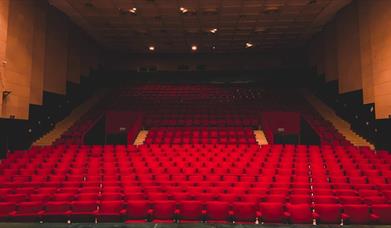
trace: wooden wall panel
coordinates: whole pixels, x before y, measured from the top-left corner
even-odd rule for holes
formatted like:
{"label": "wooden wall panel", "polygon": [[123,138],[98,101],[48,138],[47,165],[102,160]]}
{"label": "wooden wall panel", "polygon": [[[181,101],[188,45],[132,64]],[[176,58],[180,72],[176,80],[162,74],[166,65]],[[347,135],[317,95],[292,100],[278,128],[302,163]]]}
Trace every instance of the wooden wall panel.
{"label": "wooden wall panel", "polygon": [[66,86],[68,63],[67,65],[68,57],[68,34],[69,22],[67,18],[59,11],[53,7],[49,7],[48,13],[48,17],[46,47],[46,58],[45,67],[44,86],[44,90],[49,92],[61,94],[66,94]]}
{"label": "wooden wall panel", "polygon": [[7,118],[13,116],[18,119],[28,119],[30,96],[31,70],[32,68],[32,45],[34,21],[34,6],[33,1],[15,0],[11,0],[9,7],[9,19],[7,36],[6,55],[7,64],[5,66],[5,72],[4,83],[7,90],[12,91],[3,103],[2,116]]}
{"label": "wooden wall panel", "polygon": [[338,78],[338,71],[337,52],[336,25],[335,20],[326,25],[323,31],[324,41],[324,53],[323,51],[324,56],[323,61],[324,59],[324,69],[325,79],[327,82],[337,80]]}
{"label": "wooden wall panel", "polygon": [[68,63],[67,80],[74,83],[79,83],[80,81],[81,67],[81,55],[80,51],[81,45],[81,37],[79,27],[78,29],[75,25],[71,25],[73,26],[70,26],[69,35],[69,44]]}
{"label": "wooden wall panel", "polygon": [[[0,1],[0,94],[2,94],[5,85],[4,84],[5,82],[3,81],[5,77],[4,74],[5,69],[4,68],[5,64],[4,63],[6,56],[6,44],[7,40],[8,22],[9,2],[9,0],[4,0]],[[2,99],[0,99],[0,115],[2,112]]]}
{"label": "wooden wall panel", "polygon": [[372,53],[370,37],[370,26],[369,5],[374,1],[370,0],[360,0],[358,3],[358,17],[360,41],[361,60],[361,64],[363,96],[363,100],[364,104],[373,103],[374,101],[373,79],[372,70]]}
{"label": "wooden wall panel", "polygon": [[353,2],[338,13],[336,20],[337,26],[337,56],[338,64],[339,86],[339,92],[342,93],[350,92],[362,89],[361,74],[361,64],[360,45],[358,23],[358,11],[357,2]]}
{"label": "wooden wall panel", "polygon": [[385,0],[383,1],[373,1],[369,4],[370,10],[370,36],[372,52],[372,68],[373,76],[374,94],[376,118],[380,119],[387,118],[391,115],[391,28],[391,1]]}
{"label": "wooden wall panel", "polygon": [[30,103],[37,105],[42,105],[43,101],[44,78],[45,68],[46,41],[47,15],[47,3],[43,1],[36,1],[35,14],[34,27],[33,50],[32,69],[31,84],[30,99]]}

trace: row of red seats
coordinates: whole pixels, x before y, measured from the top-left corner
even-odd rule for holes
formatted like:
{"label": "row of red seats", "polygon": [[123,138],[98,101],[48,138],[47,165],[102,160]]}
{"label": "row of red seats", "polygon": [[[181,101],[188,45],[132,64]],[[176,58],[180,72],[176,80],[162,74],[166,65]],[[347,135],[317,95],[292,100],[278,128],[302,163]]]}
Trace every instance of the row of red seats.
{"label": "row of red seats", "polygon": [[391,221],[389,215],[391,211],[391,206],[387,204],[376,204],[371,206],[352,204],[343,205],[337,204],[317,204],[313,205],[303,203],[299,204],[283,203],[265,203],[238,202],[232,203],[216,201],[209,201],[205,202],[199,201],[171,201],[167,200],[161,201],[137,200],[139,201],[104,201],[100,202],[92,201],[81,201],[71,202],[67,201],[45,202],[25,202],[17,204],[7,203],[0,203],[0,221],[33,222],[68,222],[117,222],[121,221],[132,222],[154,222],[158,223],[165,222],[196,222],[243,223],[289,223],[310,224],[316,223],[323,224],[389,224]]}

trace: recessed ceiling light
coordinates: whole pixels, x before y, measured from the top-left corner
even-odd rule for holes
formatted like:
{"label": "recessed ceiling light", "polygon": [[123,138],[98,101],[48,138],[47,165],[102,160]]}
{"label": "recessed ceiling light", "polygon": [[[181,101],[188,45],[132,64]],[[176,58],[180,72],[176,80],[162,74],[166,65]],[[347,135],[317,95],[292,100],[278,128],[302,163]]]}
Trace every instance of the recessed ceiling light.
{"label": "recessed ceiling light", "polygon": [[127,10],[129,11],[127,12],[135,14],[137,10],[138,9],[134,7]]}
{"label": "recessed ceiling light", "polygon": [[266,32],[267,30],[267,28],[265,27],[257,27],[255,30],[255,32],[261,32],[259,33],[263,32]]}
{"label": "recessed ceiling light", "polygon": [[191,50],[193,51],[195,51],[199,48],[195,45],[192,45]]}
{"label": "recessed ceiling light", "polygon": [[212,49],[215,50],[216,48],[216,46],[212,46]]}
{"label": "recessed ceiling light", "polygon": [[214,34],[215,33],[219,30],[216,28],[212,28],[214,29],[210,29],[209,31]]}
{"label": "recessed ceiling light", "polygon": [[156,50],[155,49],[155,47],[153,46],[149,46],[149,50],[152,51]]}
{"label": "recessed ceiling light", "polygon": [[180,12],[184,14],[188,12],[188,9],[184,7],[180,7],[180,9],[178,10],[182,11]]}
{"label": "recessed ceiling light", "polygon": [[252,43],[248,42],[247,42],[245,46],[247,48],[252,48],[254,45]]}
{"label": "recessed ceiling light", "polygon": [[264,13],[267,14],[271,14],[279,12],[280,8],[280,6],[276,5],[274,6],[268,6],[264,9]]}

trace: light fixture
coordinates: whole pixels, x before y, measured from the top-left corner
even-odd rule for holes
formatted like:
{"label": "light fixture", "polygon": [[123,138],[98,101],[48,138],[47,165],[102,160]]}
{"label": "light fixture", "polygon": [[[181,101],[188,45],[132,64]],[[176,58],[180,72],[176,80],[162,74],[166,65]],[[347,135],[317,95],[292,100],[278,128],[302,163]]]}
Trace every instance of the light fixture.
{"label": "light fixture", "polygon": [[149,50],[152,51],[156,50],[155,49],[155,47],[153,46],[149,46]]}
{"label": "light fixture", "polygon": [[188,9],[184,7],[180,7],[179,10],[182,11],[180,12],[184,14],[188,12]]}
{"label": "light fixture", "polygon": [[192,45],[191,50],[193,51],[197,51],[198,47],[196,45]]}
{"label": "light fixture", "polygon": [[214,34],[219,30],[216,28],[212,28],[214,29],[210,29],[209,31]]}
{"label": "light fixture", "polygon": [[137,8],[133,7],[133,8],[128,9],[128,12],[131,13],[136,14]]}
{"label": "light fixture", "polygon": [[252,48],[254,45],[252,43],[248,42],[247,42],[245,46],[247,48]]}
{"label": "light fixture", "polygon": [[2,93],[2,99],[4,100],[10,95],[12,91],[10,91],[4,90]]}
{"label": "light fixture", "polygon": [[212,49],[215,50],[216,48],[216,46],[212,46]]}

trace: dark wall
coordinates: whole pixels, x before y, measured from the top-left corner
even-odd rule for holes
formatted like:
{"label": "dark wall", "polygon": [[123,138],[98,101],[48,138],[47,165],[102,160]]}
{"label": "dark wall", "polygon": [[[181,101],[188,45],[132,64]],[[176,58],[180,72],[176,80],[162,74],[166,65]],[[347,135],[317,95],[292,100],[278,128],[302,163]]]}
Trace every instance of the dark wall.
{"label": "dark wall", "polygon": [[81,81],[80,84],[75,84],[67,81],[67,91],[66,95],[61,95],[53,93],[44,92],[43,97],[43,105],[30,105],[29,114],[29,120],[24,120],[0,119],[0,154],[4,154],[8,150],[15,150],[28,149],[34,141],[35,141],[55,127],[55,124],[66,117],[72,110],[74,108],[83,102],[96,88],[96,84],[92,75],[89,77],[81,77]]}
{"label": "dark wall", "polygon": [[351,124],[351,129],[360,135],[376,146],[377,149],[386,149],[391,150],[391,144],[389,137],[391,134],[391,119],[376,120],[375,115],[375,104],[363,104],[362,94],[362,90],[341,94],[338,93],[338,81],[334,81],[326,83],[319,87],[317,96],[336,111],[336,114]]}
{"label": "dark wall", "polygon": [[106,134],[105,130],[105,117],[103,116],[100,120],[96,122],[94,126],[85,134],[84,139],[84,144],[89,145],[104,145],[105,143]]}
{"label": "dark wall", "polygon": [[307,145],[320,145],[320,137],[317,133],[308,123],[305,119],[301,117],[300,128],[300,144]]}

